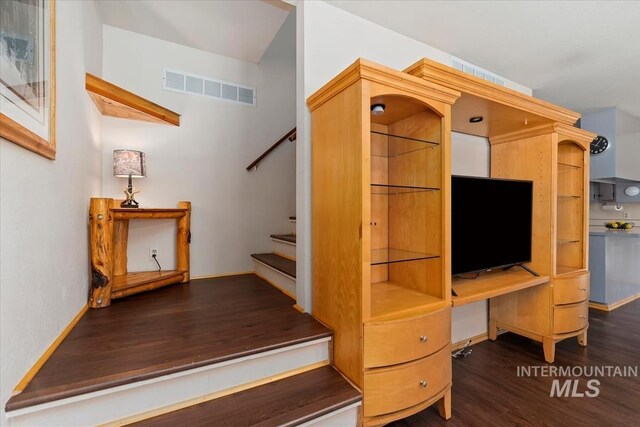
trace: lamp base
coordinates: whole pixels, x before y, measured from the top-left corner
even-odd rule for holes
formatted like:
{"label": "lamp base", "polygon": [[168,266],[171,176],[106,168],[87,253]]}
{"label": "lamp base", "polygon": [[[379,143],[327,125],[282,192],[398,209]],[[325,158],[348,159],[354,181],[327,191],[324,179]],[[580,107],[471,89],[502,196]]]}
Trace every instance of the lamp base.
{"label": "lamp base", "polygon": [[121,205],[122,208],[139,208],[139,203],[134,199],[129,199],[122,202]]}

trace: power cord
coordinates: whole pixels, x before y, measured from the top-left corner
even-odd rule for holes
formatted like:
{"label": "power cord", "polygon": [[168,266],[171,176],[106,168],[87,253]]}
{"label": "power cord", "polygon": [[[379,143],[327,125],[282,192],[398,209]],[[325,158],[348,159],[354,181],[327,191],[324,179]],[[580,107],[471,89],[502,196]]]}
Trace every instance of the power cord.
{"label": "power cord", "polygon": [[154,261],[155,261],[158,266],[158,271],[160,272],[161,270],[161,266],[157,259],[157,255],[155,254],[153,254],[152,257]]}

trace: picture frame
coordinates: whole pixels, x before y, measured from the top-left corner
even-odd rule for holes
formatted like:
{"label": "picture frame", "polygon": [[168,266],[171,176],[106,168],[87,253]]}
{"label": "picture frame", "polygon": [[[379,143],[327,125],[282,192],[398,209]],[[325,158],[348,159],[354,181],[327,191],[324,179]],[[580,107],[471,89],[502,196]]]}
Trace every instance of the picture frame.
{"label": "picture frame", "polygon": [[0,137],[12,142],[49,159],[56,160],[56,135],[55,131],[56,115],[56,0],[2,0],[0,4]]}

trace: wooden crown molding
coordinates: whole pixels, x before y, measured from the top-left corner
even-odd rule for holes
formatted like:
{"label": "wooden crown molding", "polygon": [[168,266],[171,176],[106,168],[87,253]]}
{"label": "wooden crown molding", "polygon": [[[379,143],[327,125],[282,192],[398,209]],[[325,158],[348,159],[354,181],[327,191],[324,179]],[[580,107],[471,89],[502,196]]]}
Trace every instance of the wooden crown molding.
{"label": "wooden crown molding", "polygon": [[424,57],[403,71],[409,74],[461,92],[466,93],[493,101],[551,119],[552,121],[572,125],[580,118],[580,114],[533,97],[462,72],[453,68],[428,59]]}
{"label": "wooden crown molding", "polygon": [[589,131],[571,126],[561,123],[554,123],[554,131],[558,134],[560,138],[560,142],[564,140],[570,140],[575,142],[582,146],[583,150],[588,150],[592,141],[597,137],[597,134]]}
{"label": "wooden crown molding", "polygon": [[86,88],[94,102],[103,115],[166,124],[168,123],[176,126],[180,126],[180,115],[174,112],[111,83],[101,79],[87,72],[86,77]]}
{"label": "wooden crown molding", "polygon": [[311,112],[352,84],[361,79],[414,94],[418,96],[427,97],[451,105],[462,95],[456,90],[441,86],[415,77],[361,58],[358,58],[354,63],[323,86],[306,100]]}
{"label": "wooden crown molding", "polygon": [[588,149],[591,142],[596,136],[594,133],[562,123],[557,122],[535,127],[524,129],[501,135],[494,136],[489,138],[491,146],[517,140],[555,133],[559,135],[560,141],[567,140],[574,141],[583,147],[583,149]]}

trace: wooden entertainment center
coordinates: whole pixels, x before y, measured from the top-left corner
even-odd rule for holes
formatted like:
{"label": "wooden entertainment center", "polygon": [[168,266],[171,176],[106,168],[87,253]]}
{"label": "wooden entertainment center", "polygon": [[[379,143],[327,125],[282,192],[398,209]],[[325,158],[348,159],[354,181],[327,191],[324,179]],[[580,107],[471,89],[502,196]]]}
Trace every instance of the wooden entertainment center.
{"label": "wooden entertainment center", "polygon": [[[588,145],[595,135],[573,127],[580,115],[425,59],[401,72],[360,59],[307,99],[312,116],[313,315],[334,330],[333,364],[363,392],[363,425],[379,426],[410,415],[438,402],[442,418],[451,417],[451,307],[490,298],[490,339],[496,339],[498,329],[508,330],[543,342],[546,361],[553,362],[555,342],[576,336],[581,345],[586,345],[589,274],[587,269]],[[451,130],[489,138],[491,145],[491,176],[534,181],[532,268],[541,274],[538,278],[519,268],[483,274],[477,280],[452,280],[451,273]],[[469,123],[472,116],[484,116],[482,123]],[[452,284],[457,296],[451,297]]]}

